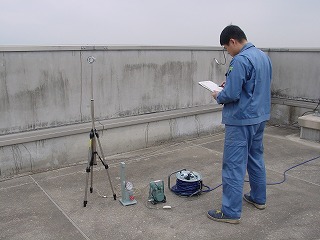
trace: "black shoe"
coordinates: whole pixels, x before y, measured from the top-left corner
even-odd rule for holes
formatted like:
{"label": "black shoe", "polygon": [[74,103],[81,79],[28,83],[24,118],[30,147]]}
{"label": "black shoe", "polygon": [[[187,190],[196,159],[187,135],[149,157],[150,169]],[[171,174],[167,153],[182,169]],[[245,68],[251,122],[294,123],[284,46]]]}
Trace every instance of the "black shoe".
{"label": "black shoe", "polygon": [[209,218],[215,221],[224,222],[233,224],[237,224],[240,223],[240,218],[232,218],[225,216],[221,210],[209,210],[207,213],[208,218]]}
{"label": "black shoe", "polygon": [[243,199],[247,202],[253,205],[258,209],[260,210],[264,210],[266,208],[266,204],[262,204],[260,203],[254,202],[249,194],[244,194]]}

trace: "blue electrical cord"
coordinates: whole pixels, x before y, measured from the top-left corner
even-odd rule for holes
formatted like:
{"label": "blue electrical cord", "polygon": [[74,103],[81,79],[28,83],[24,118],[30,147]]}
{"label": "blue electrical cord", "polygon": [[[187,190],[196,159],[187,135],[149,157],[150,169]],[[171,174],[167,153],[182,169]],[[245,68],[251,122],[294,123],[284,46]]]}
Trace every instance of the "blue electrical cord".
{"label": "blue electrical cord", "polygon": [[[188,182],[182,181],[178,179],[177,178],[176,184],[170,190],[174,192],[176,194],[180,196],[185,196],[190,197],[192,196],[201,194],[202,192],[204,193],[212,191],[223,185],[221,184],[220,184],[213,188],[211,188],[203,184],[202,181]],[[284,177],[282,181],[278,182],[271,183],[267,183],[267,185],[275,185],[284,183],[286,180],[286,173],[291,170],[297,167],[320,158],[320,154],[319,156],[315,157],[293,166],[284,171],[283,175]],[[204,187],[208,189],[205,190],[201,189]],[[245,182],[250,182],[247,180],[245,180]]]}
{"label": "blue electrical cord", "polygon": [[[283,180],[279,182],[269,183],[266,184],[268,185],[275,185],[284,183],[286,180],[286,173],[291,170],[306,163],[313,161],[319,158],[320,158],[320,154],[319,156],[312,158],[301,163],[295,165],[291,167],[284,171],[283,176]],[[247,180],[245,180],[245,182],[250,182]]]}

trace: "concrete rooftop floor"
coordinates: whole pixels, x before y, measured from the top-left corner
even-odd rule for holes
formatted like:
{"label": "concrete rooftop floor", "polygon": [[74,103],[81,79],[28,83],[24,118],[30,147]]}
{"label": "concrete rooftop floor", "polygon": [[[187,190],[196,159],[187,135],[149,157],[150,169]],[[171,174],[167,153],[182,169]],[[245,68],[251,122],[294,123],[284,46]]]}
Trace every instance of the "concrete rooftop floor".
{"label": "concrete rooftop floor", "polygon": [[[204,184],[214,188],[221,183],[221,168],[224,133],[169,143],[140,150],[108,157],[106,161],[110,167],[109,171],[117,197],[116,202],[113,198],[106,171],[100,162],[94,169],[93,193],[88,193],[88,206],[83,208],[86,172],[86,163],[56,170],[29,175],[20,176],[0,182],[0,239],[78,239],[122,239],[228,239],[320,239],[320,158],[288,171],[286,181],[279,185],[267,186],[267,209],[260,211],[244,201],[241,223],[237,225],[216,222],[207,218],[206,213],[211,208],[221,208],[221,187],[211,192],[202,194],[198,197],[182,198],[173,194],[167,187],[168,177],[172,172],[184,168],[198,172],[202,175]],[[277,182],[283,180],[283,172],[290,167],[320,155],[320,144],[299,139],[299,131],[295,129],[287,129],[268,126],[265,135],[265,158],[268,182]],[[134,183],[137,204],[125,207],[118,201],[121,197],[120,180],[120,162],[126,162],[126,179]],[[162,209],[163,204],[151,205],[147,203],[150,180],[165,180],[165,194],[171,209]],[[243,186],[246,193],[249,189],[248,182]],[[171,176],[171,185],[175,184],[175,176]]]}

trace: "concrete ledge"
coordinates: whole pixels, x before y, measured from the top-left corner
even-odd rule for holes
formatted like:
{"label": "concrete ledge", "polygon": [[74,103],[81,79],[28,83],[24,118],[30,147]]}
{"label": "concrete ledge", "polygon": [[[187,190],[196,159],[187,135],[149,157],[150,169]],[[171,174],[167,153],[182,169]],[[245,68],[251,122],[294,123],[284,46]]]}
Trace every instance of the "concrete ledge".
{"label": "concrete ledge", "polygon": [[[130,50],[174,50],[172,51],[181,50],[186,50],[207,51],[222,51],[223,49],[218,46],[191,46],[193,45],[185,46],[150,46],[128,45],[52,45],[48,46],[44,45],[43,46],[39,45],[9,45],[5,46],[0,46],[0,52],[13,52],[46,51],[93,51],[98,50],[98,51],[102,50],[104,51],[121,50],[125,51]],[[262,48],[260,49],[266,52],[319,52],[320,48]]]}
{"label": "concrete ledge", "polygon": [[288,125],[295,126],[298,122],[298,118],[303,115],[307,112],[309,112],[316,108],[318,104],[317,103],[310,100],[294,99],[285,98],[281,97],[272,97],[271,118],[269,122],[270,124],[275,125]]}
{"label": "concrete ledge", "polygon": [[304,100],[300,100],[284,98],[276,97],[272,97],[272,104],[278,104],[290,106],[302,108],[314,109],[317,105],[317,103],[316,102],[312,102]]}
{"label": "concrete ledge", "polygon": [[[95,128],[98,130],[103,130],[134,125],[146,123],[177,118],[184,117],[212,112],[221,111],[222,106],[218,105],[205,105],[207,106],[202,106],[157,113],[147,114],[123,118],[120,118],[95,122]],[[88,123],[72,125],[32,131],[22,133],[5,135],[0,137],[0,147],[42,140],[67,136],[78,134],[87,133],[91,130],[92,126],[91,122]]]}
{"label": "concrete ledge", "polygon": [[184,50],[191,51],[189,50],[200,51],[220,51],[224,50],[220,47],[206,46],[134,46],[136,45],[129,46],[113,45],[115,46],[109,45],[78,45],[44,46],[33,46],[0,46],[0,52],[27,52],[32,51],[36,52],[59,51],[116,51],[145,50],[162,50],[177,51]]}
{"label": "concrete ledge", "polygon": [[[157,113],[147,114],[136,116],[95,122],[100,135],[101,147],[106,155],[102,154],[102,157],[141,149],[167,142],[216,133],[222,131],[224,127],[221,123],[221,106],[217,105],[210,105]],[[17,134],[11,134],[0,137],[0,179],[22,174],[34,172],[45,171],[88,161],[88,149],[89,133],[92,127],[90,122],[88,123],[52,128]]]}
{"label": "concrete ledge", "polygon": [[300,126],[303,127],[319,130],[320,130],[320,117],[315,115],[307,115],[305,116],[299,117],[298,120]]}
{"label": "concrete ledge", "polygon": [[298,118],[299,125],[301,126],[300,134],[300,138],[315,141],[320,141],[320,117],[315,115],[307,115]]}

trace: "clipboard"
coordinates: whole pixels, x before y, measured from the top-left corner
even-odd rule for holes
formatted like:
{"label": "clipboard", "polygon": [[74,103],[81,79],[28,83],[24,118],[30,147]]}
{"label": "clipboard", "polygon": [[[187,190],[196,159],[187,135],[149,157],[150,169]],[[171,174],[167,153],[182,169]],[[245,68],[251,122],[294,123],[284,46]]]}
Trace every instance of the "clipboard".
{"label": "clipboard", "polygon": [[199,85],[200,85],[206,89],[212,92],[215,91],[216,91],[220,92],[223,88],[218,85],[215,83],[211,81],[201,81],[197,83],[199,83]]}

